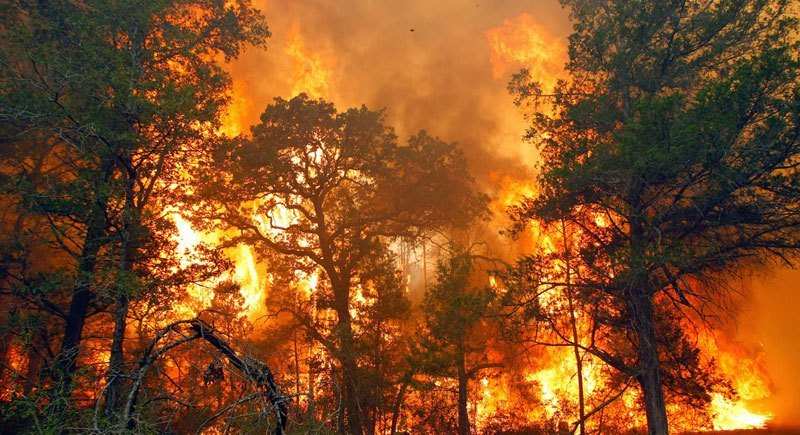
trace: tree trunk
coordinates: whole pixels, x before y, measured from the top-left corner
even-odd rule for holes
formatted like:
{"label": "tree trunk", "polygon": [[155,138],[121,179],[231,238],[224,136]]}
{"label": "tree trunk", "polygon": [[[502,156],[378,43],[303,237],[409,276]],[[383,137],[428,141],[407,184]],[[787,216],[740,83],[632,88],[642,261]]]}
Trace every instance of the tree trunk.
{"label": "tree trunk", "polygon": [[[105,413],[107,417],[112,417],[114,413],[120,410],[122,393],[125,358],[124,357],[124,342],[130,301],[128,288],[117,288],[116,308],[114,314],[114,329],[110,351],[105,402]],[[128,281],[127,275],[131,272],[135,255],[137,250],[140,221],[140,215],[134,203],[134,190],[135,176],[130,172],[127,179],[125,207],[123,218],[123,229],[120,249],[119,270],[120,278],[123,283]]]}
{"label": "tree trunk", "polygon": [[644,402],[648,426],[648,434],[653,435],[665,435],[669,434],[667,417],[660,372],[660,367],[654,323],[652,301],[650,296],[646,294],[638,294],[633,303],[634,313],[634,323],[638,337],[639,369],[640,373],[637,378],[643,391]]}
{"label": "tree trunk", "polygon": [[397,427],[399,422],[400,413],[406,392],[408,387],[411,380],[411,376],[405,376],[397,394],[392,410],[392,417],[391,424],[390,435],[396,435],[397,431]]}
{"label": "tree trunk", "polygon": [[309,421],[313,421],[316,415],[315,406],[315,392],[314,383],[316,380],[316,373],[311,362],[313,351],[314,341],[308,341],[307,353],[308,357],[306,365],[308,372],[308,405],[306,411]]}
{"label": "tree trunk", "polygon": [[568,239],[568,235],[566,223],[563,219],[561,222],[564,247],[566,288],[570,318],[573,345],[573,349],[576,365],[578,392],[578,412],[579,414],[578,427],[580,435],[585,435],[586,431],[585,418],[585,404],[583,374],[583,367],[580,346],[580,335],[578,329],[577,320],[575,311],[573,289],[571,281],[572,276],[570,243]]}
{"label": "tree trunk", "polygon": [[109,157],[102,163],[103,180],[96,188],[96,197],[91,209],[81,253],[79,257],[76,280],[65,323],[61,347],[55,362],[52,375],[55,386],[54,398],[62,398],[66,401],[71,394],[73,376],[77,367],[76,363],[84,325],[89,306],[94,296],[91,287],[98,254],[102,245],[106,227],[106,212],[108,199],[105,187],[113,172],[113,161]]}
{"label": "tree trunk", "polygon": [[354,340],[351,317],[349,309],[349,287],[345,285],[339,285],[334,288],[336,303],[336,308],[338,320],[337,329],[340,345],[340,361],[342,368],[343,387],[342,391],[350,435],[363,435],[362,415],[356,386],[358,381],[357,366],[355,355]]}
{"label": "tree trunk", "polygon": [[[0,334],[0,380],[4,380],[7,368],[11,366],[8,356],[9,350],[11,346],[12,337],[10,333]],[[7,371],[10,373],[10,370]],[[4,321],[5,324],[5,318]]]}
{"label": "tree trunk", "polygon": [[121,405],[122,389],[123,384],[122,379],[124,372],[124,337],[126,326],[126,322],[129,305],[129,299],[127,295],[120,295],[117,300],[117,305],[114,317],[114,329],[107,373],[107,382],[105,402],[105,413],[107,417],[112,417],[119,409]]}
{"label": "tree trunk", "polygon": [[37,349],[47,345],[38,333],[33,335],[32,339],[27,352],[27,359],[28,364],[26,370],[25,381],[23,385],[23,394],[29,397],[31,393],[42,384],[42,370],[44,363],[42,356],[38,353]]}
{"label": "tree trunk", "polygon": [[458,431],[459,435],[469,435],[470,432],[468,410],[468,381],[466,369],[466,358],[463,343],[459,343],[457,351],[457,365],[458,387]]}
{"label": "tree trunk", "polygon": [[656,336],[652,294],[646,262],[646,237],[645,225],[642,219],[644,215],[641,205],[641,186],[636,185],[632,190],[629,199],[632,209],[630,217],[630,261],[629,265],[631,277],[627,296],[632,324],[637,336],[638,374],[637,378],[642,389],[649,435],[669,435],[668,423],[660,373],[660,366]]}
{"label": "tree trunk", "polygon": [[76,282],[72,295],[65,323],[61,347],[54,366],[53,378],[57,389],[56,393],[59,397],[67,398],[71,395],[73,375],[77,367],[76,362],[82,337],[83,328],[90,304],[95,295],[91,289],[98,253],[100,249],[105,228],[105,198],[93,207],[78,266]]}
{"label": "tree trunk", "polygon": [[357,376],[357,365],[355,360],[352,329],[348,313],[346,322],[339,321],[341,340],[341,359],[344,388],[343,387],[344,402],[347,413],[347,421],[350,432],[350,435],[363,435],[363,431],[360,407],[358,393],[356,387],[358,381]]}

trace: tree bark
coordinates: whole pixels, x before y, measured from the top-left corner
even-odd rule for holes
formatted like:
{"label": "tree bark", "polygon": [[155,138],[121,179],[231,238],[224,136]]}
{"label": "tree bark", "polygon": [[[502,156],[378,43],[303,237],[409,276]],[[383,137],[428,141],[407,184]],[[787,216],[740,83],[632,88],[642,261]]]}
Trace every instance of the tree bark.
{"label": "tree bark", "polygon": [[347,425],[350,431],[350,435],[363,435],[363,428],[358,393],[356,387],[358,372],[355,357],[354,341],[351,320],[348,303],[345,307],[340,307],[337,311],[338,319],[338,330],[340,341],[340,349],[343,380],[344,386],[343,390],[344,402],[347,414]]}
{"label": "tree bark", "polygon": [[124,372],[124,337],[126,326],[126,322],[129,305],[129,299],[127,295],[120,295],[117,300],[117,305],[114,317],[114,329],[107,373],[107,381],[105,403],[105,415],[110,418],[119,410],[123,384],[122,379]]}
{"label": "tree bark", "polygon": [[391,424],[390,435],[396,435],[397,431],[397,427],[399,422],[400,412],[404,399],[408,387],[411,380],[411,376],[404,376],[403,380],[396,397],[392,409],[392,417]]}
{"label": "tree bark", "polygon": [[652,301],[650,296],[646,294],[641,294],[634,298],[633,305],[635,318],[634,323],[638,337],[639,374],[637,379],[642,389],[644,403],[648,426],[648,434],[653,435],[665,435],[669,433],[667,416],[660,371],[660,363],[658,353],[654,323]]}
{"label": "tree bark", "polygon": [[[116,308],[114,314],[114,329],[110,351],[105,402],[105,416],[110,417],[119,410],[122,393],[125,358],[124,357],[124,343],[128,312],[130,303],[129,288],[117,288]],[[120,248],[119,273],[123,283],[127,281],[127,276],[132,269],[134,259],[138,244],[137,234],[141,223],[140,214],[134,202],[135,171],[128,171],[125,199],[125,208],[123,216],[123,228]],[[127,167],[131,167],[129,161]]]}
{"label": "tree bark", "polygon": [[43,343],[42,337],[38,333],[33,336],[27,352],[27,364],[25,379],[23,386],[23,394],[28,397],[33,391],[41,385],[42,379],[42,369],[44,365],[44,358],[38,353],[37,349],[47,345],[47,343]]}
{"label": "tree bark", "polygon": [[637,379],[642,389],[649,435],[668,435],[669,429],[660,371],[660,365],[656,335],[653,305],[653,296],[648,276],[647,263],[645,222],[643,220],[644,212],[641,203],[641,185],[635,184],[629,195],[629,202],[631,206],[630,223],[630,254],[629,265],[630,279],[627,298],[632,324],[637,337],[638,369]]}

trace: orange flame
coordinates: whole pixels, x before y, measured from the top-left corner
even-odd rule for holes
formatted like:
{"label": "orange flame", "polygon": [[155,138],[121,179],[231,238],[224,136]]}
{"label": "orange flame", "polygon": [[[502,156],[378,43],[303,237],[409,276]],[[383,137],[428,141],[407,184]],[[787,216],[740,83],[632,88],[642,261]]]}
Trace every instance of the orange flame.
{"label": "orange flame", "polygon": [[525,12],[515,18],[505,20],[501,26],[488,30],[485,34],[490,47],[490,59],[492,66],[492,72],[495,79],[503,78],[508,74],[521,68],[527,68],[535,80],[540,81],[548,90],[554,86],[558,77],[561,73],[566,59],[566,49],[561,39],[553,35],[536,22],[532,16]]}
{"label": "orange flame", "polygon": [[293,84],[291,95],[295,96],[301,93],[307,93],[309,96],[317,98],[329,96],[330,92],[331,61],[324,60],[320,54],[310,52],[307,47],[297,25],[294,25],[290,31],[285,51],[292,61],[293,67]]}
{"label": "orange flame", "polygon": [[[233,249],[227,250],[226,254],[234,262],[234,269],[232,275],[219,277],[215,282],[204,283],[203,285],[193,285],[187,290],[192,301],[180,301],[174,308],[179,315],[186,316],[194,315],[200,309],[209,307],[214,297],[213,285],[225,279],[233,279],[240,287],[240,293],[244,299],[244,314],[251,318],[260,313],[264,304],[267,280],[259,273],[258,266],[252,247],[241,245]],[[171,215],[178,232],[176,236],[177,243],[176,252],[180,259],[180,267],[187,267],[193,262],[192,256],[200,244],[204,243],[212,246],[220,241],[220,233],[203,233],[195,230],[183,216],[176,212]]]}

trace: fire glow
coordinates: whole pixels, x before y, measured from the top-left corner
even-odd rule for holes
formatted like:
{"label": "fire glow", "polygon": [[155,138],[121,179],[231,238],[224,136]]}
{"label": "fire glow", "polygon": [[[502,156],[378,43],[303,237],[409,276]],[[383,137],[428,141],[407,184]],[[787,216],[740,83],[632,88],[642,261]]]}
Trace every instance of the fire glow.
{"label": "fire glow", "polygon": [[[563,47],[542,32],[529,15],[523,14],[485,33],[491,47],[491,59],[494,77],[501,78],[514,68],[530,67],[547,77],[546,83],[554,83],[564,55]],[[712,338],[705,338],[701,347],[706,354],[718,357],[724,374],[737,390],[739,396],[733,400],[714,392],[710,406],[714,430],[765,428],[771,417],[770,412],[758,412],[750,408],[750,402],[770,397],[764,373],[744,355],[734,356],[718,349]],[[534,368],[523,370],[524,382],[541,403],[526,415],[531,423],[559,415],[573,419],[575,415],[565,416],[564,411],[576,407],[577,386],[574,359],[569,348],[558,348],[546,351]],[[284,51],[294,65],[292,96],[303,92],[317,96],[329,94],[331,73],[322,56],[308,51],[298,27],[294,25]],[[240,246],[226,251],[234,265],[233,280],[239,284],[241,294],[245,301],[245,315],[254,320],[268,302],[268,272],[265,265],[257,263],[252,247]],[[495,413],[511,405],[515,399],[507,390],[508,379],[483,377],[476,386],[476,391],[469,408],[474,409],[478,428]],[[502,216],[506,208],[537,194],[535,185],[497,173],[490,178],[501,187],[492,206],[498,216]],[[215,243],[218,237],[212,234],[203,234],[194,230],[189,223],[178,214],[173,214],[178,233],[177,255],[189,253],[201,243]],[[235,81],[233,103],[222,130],[230,135],[245,133],[242,123],[244,107],[252,106],[243,92],[240,82]],[[591,396],[597,387],[604,383],[601,362],[586,354],[583,372],[586,396]],[[532,244],[543,251],[554,252],[557,237],[534,225],[521,243]],[[627,415],[637,417],[639,404],[635,389],[628,389],[621,399]],[[209,286],[196,287],[190,292],[195,304],[207,305],[214,296]],[[300,287],[307,296],[313,294],[319,275],[313,274],[302,279]],[[290,217],[279,211],[272,218],[281,226],[289,225]],[[597,216],[598,225],[605,223],[604,216]],[[254,220],[264,225],[263,218],[256,216]],[[364,299],[358,290],[354,297]],[[496,285],[495,277],[491,277],[492,286]]]}
{"label": "fire glow", "polygon": [[[375,434],[418,434],[416,425],[460,426],[466,393],[467,432],[480,433],[605,433],[609,427],[648,427],[649,408],[645,415],[645,397],[638,385],[646,359],[631,352],[630,359],[640,358],[638,372],[621,369],[590,349],[599,333],[595,314],[604,307],[602,297],[586,298],[583,305],[574,304],[574,253],[602,243],[540,220],[527,221],[519,230],[512,215],[547,190],[536,185],[536,176],[546,163],[537,151],[520,151],[517,137],[507,141],[507,131],[529,139],[537,133],[518,131],[522,117],[507,116],[511,105],[509,78],[523,69],[536,78],[535,93],[547,94],[564,83],[569,55],[566,24],[546,22],[545,16],[515,7],[478,19],[482,11],[463,14],[481,24],[472,29],[431,29],[427,20],[436,14],[432,12],[408,24],[401,13],[396,19],[402,28],[385,30],[393,38],[400,34],[407,39],[391,47],[407,59],[409,69],[387,76],[376,59],[394,56],[386,48],[378,50],[371,45],[385,42],[373,32],[354,32],[374,36],[375,40],[354,42],[341,35],[350,34],[300,6],[288,2],[255,1],[281,20],[268,51],[248,53],[222,67],[232,76],[223,115],[212,124],[216,138],[225,143],[245,143],[258,137],[259,110],[273,98],[328,100],[340,109],[361,104],[361,88],[377,88],[366,98],[388,105],[377,114],[396,127],[387,136],[403,137],[407,129],[422,123],[437,135],[463,134],[465,161],[475,170],[476,186],[487,195],[487,216],[479,227],[457,235],[472,242],[473,231],[480,242],[473,244],[492,253],[475,256],[491,264],[478,272],[481,284],[493,297],[491,303],[501,305],[504,290],[510,292],[510,274],[504,274],[516,260],[529,255],[547,259],[549,268],[541,267],[544,285],[536,281],[524,326],[502,324],[502,316],[513,317],[500,307],[488,327],[477,320],[485,347],[470,358],[469,343],[462,337],[458,345],[460,366],[441,368],[441,361],[415,360],[405,354],[433,345],[422,337],[427,318],[423,309],[451,247],[445,242],[447,235],[376,233],[391,262],[385,287],[400,288],[409,307],[390,307],[408,317],[397,320],[386,314],[377,294],[383,281],[364,278],[349,269],[347,293],[341,296],[332,291],[337,266],[318,262],[323,240],[316,245],[308,240],[323,239],[330,221],[308,219],[310,223],[297,224],[325,206],[294,192],[280,198],[275,189],[235,203],[245,212],[227,222],[228,214],[216,215],[195,204],[171,204],[162,213],[167,223],[170,248],[154,251],[172,259],[168,264],[173,273],[194,270],[206,260],[204,255],[221,254],[224,266],[213,278],[193,281],[175,291],[181,297],[168,300],[166,310],[148,319],[151,301],[130,300],[130,321],[120,334],[128,341],[126,352],[171,350],[156,346],[158,339],[175,335],[179,341],[210,336],[186,319],[214,318],[221,335],[237,344],[221,352],[228,359],[199,350],[200,363],[191,360],[190,350],[157,363],[144,358],[130,363],[143,385],[145,369],[152,363],[170,393],[195,395],[179,383],[193,375],[215,392],[185,407],[199,413],[214,410],[215,404],[221,414],[209,414],[203,433],[227,433],[229,421],[213,420],[257,397],[273,399],[270,368],[263,364],[271,379],[254,372],[248,363],[262,363],[249,355],[259,354],[274,371],[285,396],[278,397],[293,407],[294,416],[309,433],[334,427],[343,434],[352,417],[341,399],[357,391],[345,374],[346,364],[397,371],[378,381],[387,390],[367,399],[377,403],[375,421],[369,422]],[[713,367],[714,388],[697,394],[701,400],[682,402],[666,393],[670,430],[682,433],[772,429],[782,424],[775,367],[768,364],[764,349],[729,326],[745,327],[746,316],[705,323],[687,315],[682,332],[704,367]],[[287,151],[291,164],[306,164],[305,170],[275,177],[288,186],[302,185],[322,172],[327,160],[347,159],[335,150],[326,139],[323,126],[300,138],[300,147]],[[93,386],[77,383],[74,394],[95,407],[95,426],[100,415],[100,398],[112,380],[113,356],[95,336],[85,341],[79,359],[89,372],[98,373]],[[30,393],[30,381],[19,375],[38,371],[26,347],[15,342],[3,350],[9,370],[0,379],[0,384],[13,385],[0,389],[0,401]],[[435,76],[432,66],[440,67],[447,56],[432,53],[449,47],[430,34],[440,31],[451,45],[463,44],[466,33],[481,43],[473,46],[476,64],[454,65],[451,68],[465,77]],[[354,338],[372,333],[379,337],[359,348],[351,362],[342,357],[344,330]],[[610,212],[606,215],[578,209],[588,226],[606,229],[618,224]],[[371,186],[363,166],[343,171],[345,180],[360,186]],[[269,70],[280,70],[273,83],[257,83],[253,78],[269,56]],[[194,161],[175,166],[188,185],[198,176]],[[468,99],[475,107],[465,108],[455,103],[438,111],[425,106],[435,107],[442,99]],[[254,379],[261,389],[250,398],[236,390]],[[570,338],[560,332],[563,325],[551,319],[569,313]],[[368,1],[358,12],[369,16],[382,8]],[[288,240],[286,251],[313,251],[305,257],[281,251],[281,242]],[[313,16],[308,22],[293,16],[279,17],[281,12]],[[109,335],[113,332],[90,322],[88,327]],[[219,227],[197,218],[204,211]],[[242,377],[229,377],[231,366],[243,372]],[[458,408],[439,411],[448,402],[458,402]],[[611,267],[607,274],[613,278],[626,277]],[[415,8],[428,11],[424,0],[414,1]],[[630,343],[606,341],[626,351]],[[663,349],[654,350],[657,369]],[[236,361],[236,351],[253,352]],[[149,348],[143,337],[156,335]],[[217,307],[231,305],[234,315]],[[546,143],[557,135],[537,137]],[[229,410],[224,400],[236,397]],[[393,102],[406,101],[395,112]],[[352,252],[362,250],[362,246],[353,243]],[[336,321],[351,314],[345,325]],[[364,312],[380,318],[373,323]],[[381,76],[366,84],[364,77]],[[292,227],[304,226],[298,233],[291,233]],[[461,117],[475,122],[467,127]],[[139,342],[133,343],[133,336],[140,333]],[[417,409],[431,409],[429,416]],[[268,120],[269,108],[261,117]]]}

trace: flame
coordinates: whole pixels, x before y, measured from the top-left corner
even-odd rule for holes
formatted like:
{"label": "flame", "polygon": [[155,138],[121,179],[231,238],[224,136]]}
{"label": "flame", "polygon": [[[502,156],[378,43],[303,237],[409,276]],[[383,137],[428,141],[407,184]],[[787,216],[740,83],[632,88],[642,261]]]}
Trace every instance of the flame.
{"label": "flame", "polygon": [[229,103],[226,108],[226,111],[222,117],[222,124],[219,132],[229,137],[234,137],[240,135],[246,126],[246,118],[249,112],[249,108],[248,100],[245,96],[245,89],[246,84],[238,80],[233,79],[232,90]]}
{"label": "flame", "polygon": [[291,58],[293,70],[293,83],[291,95],[295,96],[301,93],[307,93],[309,96],[317,98],[329,96],[330,90],[330,78],[331,74],[330,61],[325,61],[319,53],[313,53],[309,51],[299,30],[299,26],[296,23],[291,29],[288,38],[285,53]]}
{"label": "flame", "polygon": [[[203,242],[203,238],[180,213],[174,212],[170,215],[177,230],[176,239],[177,243],[176,250],[176,254],[179,259],[180,268],[188,268],[193,262],[193,256],[196,252],[199,245]],[[214,295],[213,291],[209,287],[196,285],[190,285],[187,291],[192,301],[181,301],[173,307],[180,316],[190,316],[196,314],[196,307],[206,308],[210,305]]]}
{"label": "flame", "polygon": [[240,245],[234,258],[235,264],[234,276],[236,281],[240,286],[240,292],[244,299],[244,309],[249,314],[253,314],[257,312],[263,304],[265,295],[263,290],[265,286],[258,272],[257,265],[253,251],[250,246]]}
{"label": "flame", "polygon": [[476,423],[478,428],[484,425],[489,418],[499,410],[504,408],[507,404],[509,400],[508,389],[497,379],[490,379],[487,377],[483,377],[480,382],[479,390],[480,394],[476,406]]}
{"label": "flame", "polygon": [[[522,67],[528,68],[535,79],[541,82],[545,89],[553,87],[566,59],[566,47],[562,41],[536,22],[529,14],[523,13],[486,32],[493,78],[499,80]],[[736,388],[739,397],[730,398],[718,393],[713,394],[709,410],[713,419],[712,426],[716,430],[764,428],[773,415],[757,411],[752,406],[757,401],[770,396],[765,378],[751,358],[722,351],[712,342],[701,342],[704,354],[719,357],[721,369]],[[572,347],[545,348],[536,366],[522,368],[524,383],[540,398],[541,406],[528,406],[527,417],[531,424],[555,417],[575,421],[576,415],[565,415],[576,408],[578,389],[575,359]],[[291,97],[303,92],[313,97],[330,98],[334,59],[322,52],[310,50],[297,24],[289,30],[284,52],[290,63],[290,80]],[[259,265],[252,247],[240,246],[227,253],[234,263],[233,279],[240,285],[247,315],[251,316],[263,307],[266,287],[269,281],[267,271],[259,273]],[[476,425],[479,429],[495,415],[518,401],[511,387],[510,375],[504,374],[497,377],[484,377],[476,384],[471,402]],[[537,189],[532,177],[521,178],[492,172],[490,179],[498,188],[492,206],[496,216],[505,216],[508,208],[536,195]],[[244,84],[234,78],[232,99],[220,130],[224,135],[235,136],[244,130],[248,104]],[[172,215],[178,232],[178,253],[183,267],[190,263],[190,254],[202,243],[211,243],[218,237],[196,231],[179,213]],[[544,253],[555,253],[561,246],[560,235],[533,223],[526,231],[522,242]],[[602,362],[585,354],[582,375],[587,400],[607,387]],[[296,218],[287,210],[277,205],[267,215],[254,213],[253,218],[261,230],[276,235]],[[619,405],[625,418],[633,425],[644,425],[639,392],[630,387],[621,397]],[[318,272],[296,271],[300,295],[309,299],[317,289],[320,277]],[[214,293],[209,286],[191,289],[190,294],[200,306],[210,303]],[[360,303],[369,303],[359,286],[353,293],[354,300]],[[595,223],[602,228],[613,224],[605,216],[596,216]],[[405,280],[407,292],[411,283],[411,273],[406,273]],[[490,287],[498,286],[495,276],[488,277]],[[324,351],[318,347],[308,351],[320,354]],[[584,321],[578,312],[578,323]],[[549,303],[546,296],[542,303]],[[435,380],[439,386],[443,381]]]}
{"label": "flame", "polygon": [[[291,96],[304,92],[313,97],[322,97],[329,94],[330,70],[331,61],[324,60],[320,54],[311,52],[307,47],[297,24],[289,32],[285,53],[291,59],[293,70]],[[246,315],[251,318],[263,309],[265,298],[265,288],[268,283],[267,274],[260,274],[253,247],[242,245],[225,252],[234,264],[232,279],[239,285],[241,294],[244,299],[244,310]],[[247,96],[246,83],[234,77],[230,102],[223,117],[219,132],[230,137],[237,136],[244,131],[250,109],[250,102]],[[184,217],[175,211],[172,217],[178,231],[176,253],[179,257],[181,267],[188,267],[192,261],[192,255],[201,243],[216,244],[220,237],[219,233],[205,234],[196,231]],[[188,292],[193,301],[189,304],[182,302],[176,305],[176,310],[185,314],[196,312],[196,306],[204,308],[209,306],[214,297],[213,282],[203,286],[193,285]],[[279,206],[272,209],[269,216],[261,216],[254,213],[254,222],[263,230],[274,234],[281,230],[271,227],[287,227],[295,217],[289,210]],[[319,279],[316,273],[301,278],[300,289],[308,296],[316,289]]]}
{"label": "flame", "polygon": [[177,237],[178,244],[176,250],[182,266],[188,266],[190,262],[186,255],[193,252],[201,242],[201,236],[193,229],[191,225],[183,216],[178,213],[173,213],[172,218],[178,232]]}
{"label": "flame", "polygon": [[[713,393],[708,410],[712,420],[709,429],[720,430],[751,429],[764,428],[772,417],[772,413],[756,410],[758,402],[771,397],[766,375],[753,355],[737,351],[732,344],[722,350],[713,336],[701,334],[697,337],[703,356],[716,359],[721,373],[733,386],[738,397],[730,398],[720,393]],[[571,422],[577,420],[577,415],[569,415],[577,407],[578,391],[575,356],[571,347],[544,348],[542,357],[537,360],[537,366],[525,369],[524,380],[540,399],[541,405],[529,411],[526,416],[531,424],[554,418]],[[506,175],[492,174],[491,178],[499,187],[492,208],[501,216],[508,208],[536,195],[537,189],[533,183]],[[489,419],[494,411],[503,408],[505,401],[513,400],[502,384],[495,379],[483,378],[480,384],[477,405],[477,422],[481,424]],[[562,247],[562,237],[557,228],[546,228],[533,222],[525,231],[529,250],[539,251],[544,254],[554,253]],[[593,393],[605,391],[607,387],[603,372],[603,363],[590,355],[584,355],[582,372],[585,398],[590,402]],[[629,388],[621,397],[619,415],[635,426],[644,426],[640,394],[637,388]],[[540,296],[541,305],[562,309],[560,299],[554,295],[547,293]],[[589,329],[584,315],[577,311],[576,318],[579,331]],[[593,222],[600,227],[607,227],[612,224],[606,216],[596,215]],[[494,287],[496,283],[491,276],[488,284]],[[684,412],[679,409],[671,409],[671,412]],[[696,426],[682,429],[697,430]]]}
{"label": "flame", "polygon": [[738,396],[735,400],[718,393],[712,394],[711,411],[713,419],[714,430],[754,429],[765,428],[773,416],[771,412],[757,412],[752,409],[752,405],[758,401],[770,397],[771,393],[768,384],[766,375],[761,367],[757,358],[753,358],[736,349],[730,350],[721,348],[715,338],[709,334],[701,334],[697,342],[705,354],[716,358],[718,366],[727,379],[731,382]]}
{"label": "flame", "polygon": [[501,26],[489,30],[485,33],[490,49],[490,59],[492,67],[492,73],[495,79],[501,79],[511,72],[515,72],[522,67],[528,69],[535,80],[540,81],[546,89],[550,89],[556,84],[557,78],[563,70],[563,66],[566,60],[566,48],[561,38],[553,35],[536,22],[532,16],[527,13],[523,13],[515,18],[505,20]]}
{"label": "flame", "polygon": [[772,413],[765,413],[761,414],[751,411],[743,401],[733,401],[716,392],[712,397],[711,405],[713,414],[713,430],[761,429],[765,428],[772,417]]}
{"label": "flame", "polygon": [[[214,285],[226,279],[231,279],[239,285],[240,293],[244,300],[243,313],[251,318],[261,311],[265,301],[266,278],[259,273],[258,266],[252,246],[240,245],[232,249],[227,250],[226,254],[234,264],[232,276],[222,276],[211,282],[190,286],[187,290],[191,300],[178,302],[173,308],[180,315],[185,317],[196,315],[197,311],[209,307],[214,297]],[[211,246],[219,242],[220,233],[205,233],[197,231],[180,213],[174,211],[171,215],[177,230],[176,241],[177,241],[176,254],[179,258],[181,267],[187,267],[195,261],[194,255],[202,242]]]}

